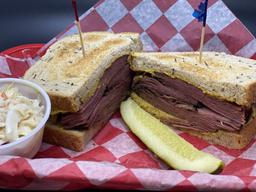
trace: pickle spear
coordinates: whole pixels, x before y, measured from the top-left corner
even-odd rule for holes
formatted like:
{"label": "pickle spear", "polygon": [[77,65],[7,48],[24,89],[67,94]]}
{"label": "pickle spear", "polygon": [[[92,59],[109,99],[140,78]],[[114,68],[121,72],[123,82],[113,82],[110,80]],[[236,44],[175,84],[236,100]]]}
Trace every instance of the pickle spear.
{"label": "pickle spear", "polygon": [[142,109],[136,102],[129,98],[121,104],[120,108],[122,117],[125,122],[133,133],[153,152],[170,166],[175,169],[180,170],[186,170],[203,172],[210,173],[214,173],[219,170],[223,168],[224,164],[223,162],[212,155],[198,150],[191,144],[186,141],[174,132],[171,128],[164,124],[147,112]]}

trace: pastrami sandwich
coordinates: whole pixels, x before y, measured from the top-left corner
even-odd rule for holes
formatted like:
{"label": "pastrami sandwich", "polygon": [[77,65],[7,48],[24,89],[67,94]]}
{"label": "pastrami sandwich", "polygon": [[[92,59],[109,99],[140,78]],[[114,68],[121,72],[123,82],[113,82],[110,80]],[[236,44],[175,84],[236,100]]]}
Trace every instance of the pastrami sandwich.
{"label": "pastrami sandwich", "polygon": [[251,140],[254,136],[256,132],[255,108],[256,96],[256,61],[254,60],[228,55],[224,53],[208,52],[204,52],[202,64],[198,62],[198,53],[186,52],[184,53],[133,53],[130,59],[131,68],[137,74],[133,81],[131,98],[135,101],[145,110],[161,120],[164,123],[174,128],[182,130],[206,140],[211,143],[221,145],[229,148],[238,149],[245,147]]}
{"label": "pastrami sandwich", "polygon": [[26,72],[24,78],[35,82],[43,87],[49,95],[52,103],[52,112],[51,117],[46,126],[44,136],[44,141],[53,144],[62,146],[77,151],[81,151],[89,140],[103,127],[118,108],[122,100],[124,100],[129,93],[132,79],[132,76],[127,59],[131,51],[139,51],[143,48],[139,38],[139,34],[133,33],[122,33],[116,34],[105,32],[92,32],[90,33],[84,33],[83,37],[85,45],[85,57],[83,57],[78,35],[69,36],[62,39],[51,46],[40,60]]}

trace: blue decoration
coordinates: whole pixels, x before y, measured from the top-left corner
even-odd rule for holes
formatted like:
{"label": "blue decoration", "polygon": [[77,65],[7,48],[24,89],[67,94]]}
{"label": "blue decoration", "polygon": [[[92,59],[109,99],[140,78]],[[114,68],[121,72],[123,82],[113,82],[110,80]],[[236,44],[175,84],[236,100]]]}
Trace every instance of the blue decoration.
{"label": "blue decoration", "polygon": [[205,0],[203,3],[202,1],[198,7],[198,9],[195,9],[192,15],[199,21],[197,22],[203,22],[203,26],[205,27],[206,23],[207,14],[208,0]]}

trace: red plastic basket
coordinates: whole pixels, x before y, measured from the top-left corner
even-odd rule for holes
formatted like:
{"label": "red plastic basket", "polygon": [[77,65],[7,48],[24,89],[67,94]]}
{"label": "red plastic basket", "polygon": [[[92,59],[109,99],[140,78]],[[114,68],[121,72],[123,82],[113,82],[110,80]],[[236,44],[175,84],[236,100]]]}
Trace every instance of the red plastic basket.
{"label": "red plastic basket", "polygon": [[33,58],[37,52],[44,44],[25,44],[23,45],[17,46],[6,50],[0,53],[0,54],[4,54],[8,55],[12,57],[23,58],[24,56],[24,49],[26,52],[26,54],[28,54]]}

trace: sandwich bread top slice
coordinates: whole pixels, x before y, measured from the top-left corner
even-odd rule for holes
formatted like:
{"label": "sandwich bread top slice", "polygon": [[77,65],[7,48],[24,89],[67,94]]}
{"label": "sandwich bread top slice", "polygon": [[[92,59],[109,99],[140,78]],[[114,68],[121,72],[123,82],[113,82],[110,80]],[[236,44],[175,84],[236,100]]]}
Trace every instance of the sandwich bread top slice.
{"label": "sandwich bread top slice", "polygon": [[135,71],[152,73],[152,76],[156,72],[165,74],[173,78],[178,78],[200,89],[205,93],[212,96],[244,106],[249,106],[256,101],[256,62],[255,60],[229,55],[224,53],[210,52],[204,52],[201,65],[198,60],[199,56],[199,52],[187,52],[153,53],[146,53],[134,52],[130,58],[131,69]]}
{"label": "sandwich bread top slice", "polygon": [[83,37],[85,45],[85,57],[83,57],[82,50],[78,35],[67,36],[52,45],[41,59],[26,72],[24,78],[35,82],[43,87],[49,95],[51,99],[53,111],[52,113],[63,112],[77,112],[81,104],[85,102],[93,95],[104,72],[116,59],[125,55],[129,55],[131,51],[139,51],[143,48],[141,42],[139,39],[139,34],[135,33],[123,33],[115,34],[108,32],[91,32],[87,33],[83,33]]}

